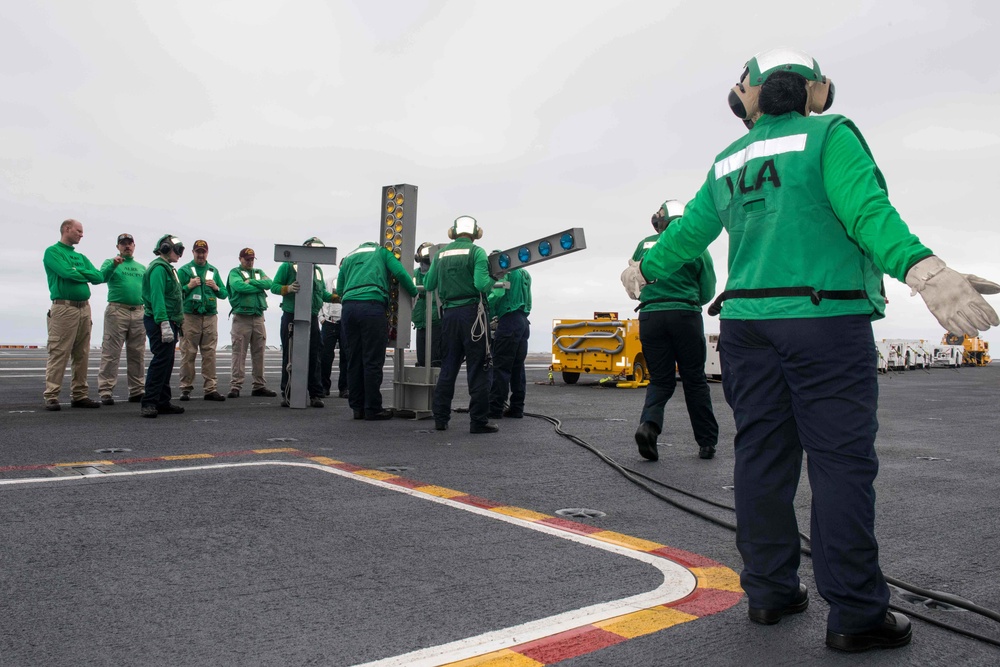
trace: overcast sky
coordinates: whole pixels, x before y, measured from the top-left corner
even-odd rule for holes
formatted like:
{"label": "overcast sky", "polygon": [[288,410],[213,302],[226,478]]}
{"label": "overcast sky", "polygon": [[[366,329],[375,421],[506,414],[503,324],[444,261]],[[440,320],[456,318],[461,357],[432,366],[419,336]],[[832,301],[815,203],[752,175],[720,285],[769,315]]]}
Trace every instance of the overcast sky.
{"label": "overcast sky", "polygon": [[[259,267],[274,276],[273,243],[300,243],[314,234],[344,254],[380,233],[381,186],[408,182],[419,187],[416,241],[444,242],[452,218],[473,214],[484,229],[483,248],[508,248],[572,226],[585,228],[588,250],[533,267],[532,352],[550,350],[552,318],[588,318],[598,309],[635,317],[618,277],[639,240],[651,233],[649,217],[665,198],[690,199],[702,183],[717,153],[746,130],[727,108],[726,96],[749,57],[761,50],[786,45],[810,52],[836,85],[835,111],[856,121],[888,181],[891,200],[920,239],[954,268],[1000,281],[1000,227],[996,220],[996,156],[1000,148],[1000,75],[995,50],[1000,13],[997,2],[868,1],[735,3],[643,1],[199,0],[39,0],[8,3],[0,30],[0,222],[3,234],[0,344],[45,344],[48,295],[42,260],[44,249],[58,240],[60,221],[71,216],[83,222],[85,234],[77,249],[98,265],[113,254],[118,233],[134,234],[141,263],[152,261],[152,244],[164,233],[210,242],[210,262],[228,273],[244,245],[256,248]],[[940,339],[943,331],[906,286],[888,278],[888,318],[875,324],[876,337]],[[100,345],[106,286],[92,287],[93,345]],[[722,290],[726,280],[725,233],[711,246]],[[270,297],[269,344],[278,345],[278,296]],[[220,342],[228,342],[227,305],[221,305]],[[706,331],[718,331],[718,319],[706,317]]]}

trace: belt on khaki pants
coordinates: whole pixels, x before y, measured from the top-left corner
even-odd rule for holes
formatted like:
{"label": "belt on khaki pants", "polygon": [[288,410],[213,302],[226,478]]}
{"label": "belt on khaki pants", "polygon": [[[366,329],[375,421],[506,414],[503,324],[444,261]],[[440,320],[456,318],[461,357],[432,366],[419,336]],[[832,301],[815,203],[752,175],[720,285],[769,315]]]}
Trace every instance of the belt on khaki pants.
{"label": "belt on khaki pants", "polygon": [[143,310],[144,306],[142,305],[132,305],[126,304],[119,302],[109,302],[109,305],[113,305],[121,307],[126,308],[131,311]]}
{"label": "belt on khaki pants", "polygon": [[58,305],[66,305],[79,308],[85,307],[89,304],[89,300],[77,301],[68,300],[60,299],[54,299],[51,303]]}

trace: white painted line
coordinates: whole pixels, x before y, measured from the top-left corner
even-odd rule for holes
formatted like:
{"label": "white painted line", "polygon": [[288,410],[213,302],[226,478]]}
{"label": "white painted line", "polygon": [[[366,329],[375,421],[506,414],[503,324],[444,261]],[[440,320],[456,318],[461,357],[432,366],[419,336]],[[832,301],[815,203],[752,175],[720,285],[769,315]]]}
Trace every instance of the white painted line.
{"label": "white painted line", "polygon": [[686,568],[667,559],[538,523],[503,514],[315,463],[275,461],[214,464],[153,470],[128,471],[67,477],[0,480],[0,485],[20,485],[36,483],[62,483],[94,478],[103,478],[243,467],[280,466],[309,468],[409,495],[574,542],[638,560],[659,570],[664,581],[652,591],[605,603],[596,604],[456,641],[362,664],[355,667],[434,667],[519,645],[565,631],[681,599],[695,590],[697,583],[695,576]]}

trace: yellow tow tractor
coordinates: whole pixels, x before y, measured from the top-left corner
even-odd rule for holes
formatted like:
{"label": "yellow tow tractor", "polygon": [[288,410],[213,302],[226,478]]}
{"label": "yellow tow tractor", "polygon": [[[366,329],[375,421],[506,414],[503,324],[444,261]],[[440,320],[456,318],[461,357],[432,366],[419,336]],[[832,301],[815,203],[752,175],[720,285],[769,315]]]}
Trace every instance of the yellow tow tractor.
{"label": "yellow tow tractor", "polygon": [[595,312],[593,318],[588,320],[572,319],[553,320],[552,333],[552,372],[561,372],[563,381],[567,384],[576,384],[582,373],[596,373],[610,375],[600,383],[621,387],[645,387],[650,381],[639,338],[639,320],[619,320],[617,312]]}
{"label": "yellow tow tractor", "polygon": [[988,342],[977,337],[972,337],[950,333],[946,333],[942,340],[942,345],[962,345],[964,349],[962,365],[967,366],[983,366],[988,365],[991,361]]}

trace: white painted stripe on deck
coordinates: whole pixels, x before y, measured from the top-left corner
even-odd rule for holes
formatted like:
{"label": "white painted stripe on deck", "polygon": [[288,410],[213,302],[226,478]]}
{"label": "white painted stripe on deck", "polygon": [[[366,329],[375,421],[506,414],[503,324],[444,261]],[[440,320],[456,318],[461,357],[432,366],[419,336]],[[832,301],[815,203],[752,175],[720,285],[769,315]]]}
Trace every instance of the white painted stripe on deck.
{"label": "white painted stripe on deck", "polygon": [[272,465],[309,468],[409,495],[574,542],[638,560],[659,570],[664,580],[659,586],[648,592],[609,602],[587,606],[533,621],[384,659],[361,664],[355,667],[435,667],[515,646],[579,627],[593,624],[619,616],[678,600],[695,591],[697,579],[688,569],[667,559],[538,523],[447,499],[315,463],[275,461],[253,462],[229,463],[151,470],[141,470],[63,477],[0,480],[0,485],[22,485],[36,483],[63,483],[93,478],[136,476],[165,473]]}

